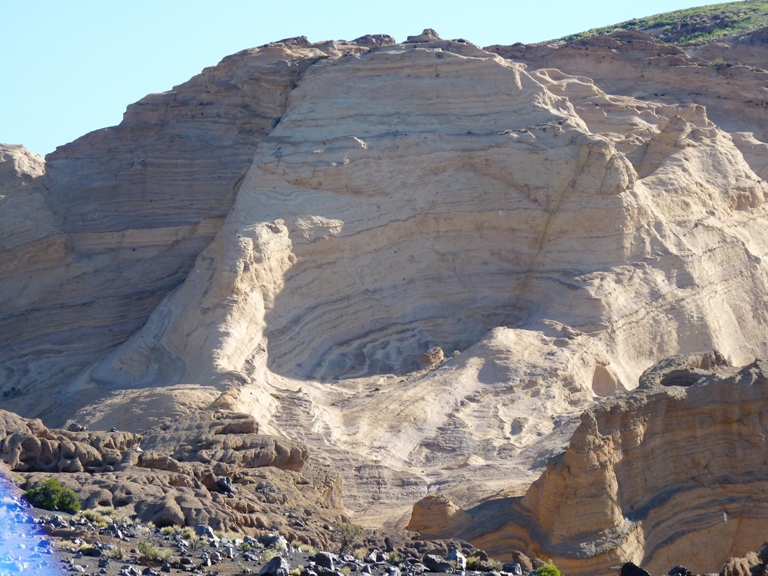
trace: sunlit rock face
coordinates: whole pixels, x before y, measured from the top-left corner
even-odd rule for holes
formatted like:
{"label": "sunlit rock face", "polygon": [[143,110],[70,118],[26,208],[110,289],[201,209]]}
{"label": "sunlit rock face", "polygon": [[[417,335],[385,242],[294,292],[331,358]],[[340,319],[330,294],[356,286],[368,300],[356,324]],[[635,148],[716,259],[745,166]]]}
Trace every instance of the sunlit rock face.
{"label": "sunlit rock face", "polygon": [[[483,529],[459,512],[490,498],[520,496],[551,457],[563,451],[585,408],[635,387],[645,368],[670,355],[714,348],[736,366],[768,353],[765,184],[760,175],[768,160],[761,133],[738,124],[738,136],[724,131],[694,98],[636,96],[557,68],[557,51],[545,52],[541,67],[515,62],[515,52],[487,51],[463,41],[446,41],[429,32],[401,45],[383,37],[314,45],[295,39],[240,53],[165,95],[153,95],[130,109],[122,126],[90,135],[47,158],[8,179],[6,201],[21,190],[38,198],[41,238],[60,238],[62,255],[40,269],[17,258],[18,276],[0,276],[12,310],[3,347],[3,391],[13,409],[59,424],[71,417],[95,427],[137,431],[208,408],[242,411],[255,416],[264,431],[302,442],[319,464],[337,468],[344,476],[344,504],[364,524],[405,526],[414,502],[439,491],[458,506],[439,513],[442,534],[456,518],[473,527],[466,537],[484,543],[507,518],[500,513]],[[520,543],[533,548],[558,529],[549,525]],[[155,150],[163,162],[127,165],[146,150]],[[757,72],[742,79],[756,91],[763,77]],[[105,156],[103,172],[89,154]],[[429,513],[418,524],[429,534]],[[619,56],[630,49],[606,45]],[[20,274],[29,288],[18,291]]]}
{"label": "sunlit rock face", "polygon": [[740,556],[762,545],[768,508],[762,503],[768,477],[764,455],[764,441],[768,416],[765,410],[768,382],[764,360],[739,368],[728,367],[721,355],[715,352],[669,358],[644,374],[638,391],[585,413],[564,454],[550,462],[543,474],[522,497],[491,501],[473,510],[462,511],[453,503],[426,498],[415,506],[410,528],[435,536],[448,534],[475,538],[475,543],[499,555],[509,557],[512,550],[525,549],[543,558],[553,558],[559,567],[572,574],[611,574],[613,565],[631,561],[657,574],[682,561],[695,573],[712,573],[732,556]]}
{"label": "sunlit rock face", "polygon": [[[0,371],[7,407],[55,418],[56,406],[23,397],[33,387],[54,390],[134,334],[168,293],[184,280],[199,253],[212,241],[228,213],[259,143],[279,123],[290,93],[306,68],[327,55],[300,38],[235,54],[168,92],[153,94],[128,107],[121,125],[92,132],[48,155],[46,161],[18,147],[5,147],[0,154],[3,193],[0,200],[2,277],[0,316],[4,329],[0,341]],[[370,40],[329,46],[333,53],[362,51]]]}

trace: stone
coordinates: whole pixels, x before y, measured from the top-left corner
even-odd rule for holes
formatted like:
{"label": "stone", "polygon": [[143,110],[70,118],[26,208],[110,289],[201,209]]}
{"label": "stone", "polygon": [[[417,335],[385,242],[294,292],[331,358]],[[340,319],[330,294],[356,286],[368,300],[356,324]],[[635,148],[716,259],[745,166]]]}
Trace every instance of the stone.
{"label": "stone", "polygon": [[257,539],[263,546],[280,550],[287,550],[288,544],[286,540],[283,536],[279,535],[271,534],[260,536]]}
{"label": "stone", "polygon": [[435,347],[428,350],[422,355],[420,359],[420,363],[422,368],[433,368],[437,366],[445,360],[445,355],[443,350],[439,347]]}
{"label": "stone", "polygon": [[[743,557],[733,557],[728,559],[724,564],[721,574],[724,576],[751,576],[755,573],[754,570],[759,564],[759,563],[756,553],[749,553]],[[764,573],[764,569],[758,572],[759,573]],[[685,576],[689,575],[681,575]]]}
{"label": "stone", "polygon": [[467,559],[462,553],[457,550],[453,550],[446,556],[446,560],[450,563],[454,564],[457,570],[465,571],[467,566]]}
{"label": "stone", "polygon": [[290,567],[287,561],[278,555],[264,565],[259,572],[259,576],[289,576],[290,572]]}
{"label": "stone", "polygon": [[620,576],[650,576],[650,574],[645,570],[631,562],[625,562],[621,567]]}
{"label": "stone", "polygon": [[[517,562],[510,562],[502,564],[502,572],[503,572],[517,576],[522,576],[523,572],[521,564]],[[621,576],[646,576],[641,574],[631,575],[626,575],[622,573]]]}
{"label": "stone", "polygon": [[224,493],[229,494],[233,494],[234,492],[232,488],[232,478],[224,476],[226,477],[221,477],[217,478],[216,484],[219,490]]}
{"label": "stone", "polygon": [[318,566],[332,570],[334,570],[334,556],[331,554],[326,552],[320,551],[315,554],[312,559]]}
{"label": "stone", "polygon": [[421,561],[427,569],[429,572],[452,573],[452,566],[446,559],[434,554],[427,554],[422,557]]}
{"label": "stone", "polygon": [[196,526],[195,527],[195,534],[201,537],[204,537],[213,540],[218,541],[219,539],[214,533],[213,529],[209,525],[201,524]]}

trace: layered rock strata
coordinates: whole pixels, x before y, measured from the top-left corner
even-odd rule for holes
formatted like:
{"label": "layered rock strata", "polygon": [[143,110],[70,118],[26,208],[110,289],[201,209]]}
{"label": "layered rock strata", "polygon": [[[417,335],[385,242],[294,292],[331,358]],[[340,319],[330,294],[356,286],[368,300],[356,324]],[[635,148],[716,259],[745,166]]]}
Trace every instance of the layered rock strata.
{"label": "layered rock strata", "polygon": [[[766,184],[761,177],[768,163],[760,106],[729,111],[734,90],[756,97],[763,89],[763,72],[740,68],[730,85],[715,84],[720,71],[651,40],[627,35],[567,47],[488,50],[426,32],[399,45],[384,37],[314,45],[294,39],[237,54],[168,94],[151,96],[129,111],[122,126],[93,134],[47,157],[47,166],[20,149],[6,149],[2,218],[34,223],[3,240],[0,255],[14,265],[2,277],[2,392],[8,407],[57,425],[71,417],[100,429],[117,428],[139,433],[207,409],[247,412],[269,433],[309,447],[316,466],[343,470],[346,505],[362,523],[405,526],[413,501],[440,491],[466,511],[485,499],[520,496],[579,425],[578,415],[601,399],[632,389],[647,366],[666,356],[716,347],[734,365],[768,355]],[[566,561],[579,536],[551,525],[524,542],[557,542],[553,555]],[[688,88],[653,93],[651,76],[663,87],[683,78]],[[42,255],[36,246],[61,246]],[[579,74],[592,66],[595,80]],[[630,88],[643,73],[639,93]],[[662,546],[649,540],[648,554]]]}
{"label": "layered rock strata", "polygon": [[[0,320],[4,327],[0,342],[0,385],[8,408],[55,419],[56,404],[45,401],[52,391],[121,343],[142,326],[164,297],[184,280],[199,253],[213,240],[231,207],[258,145],[281,120],[290,93],[308,67],[326,57],[368,50],[370,46],[392,41],[386,37],[367,37],[356,41],[310,46],[304,37],[240,52],[167,92],[150,95],[128,107],[121,125],[92,132],[41,159],[15,146],[0,150],[3,179],[0,218],[3,240],[0,246]],[[33,389],[43,393],[31,402],[23,396]]]}
{"label": "layered rock strata", "polygon": [[767,421],[768,365],[762,360],[741,368],[728,368],[718,352],[668,359],[644,374],[639,389],[625,397],[611,400],[584,414],[566,452],[550,462],[543,474],[522,497],[490,502],[474,509],[462,510],[445,498],[428,498],[416,505],[409,528],[429,537],[451,536],[466,538],[476,545],[501,556],[515,549],[523,549],[543,558],[550,558],[569,574],[612,574],[613,566],[631,561],[654,573],[662,573],[682,561],[695,573],[717,572],[729,557],[740,556],[761,546],[768,509],[762,496],[768,488],[768,470],[764,454]]}

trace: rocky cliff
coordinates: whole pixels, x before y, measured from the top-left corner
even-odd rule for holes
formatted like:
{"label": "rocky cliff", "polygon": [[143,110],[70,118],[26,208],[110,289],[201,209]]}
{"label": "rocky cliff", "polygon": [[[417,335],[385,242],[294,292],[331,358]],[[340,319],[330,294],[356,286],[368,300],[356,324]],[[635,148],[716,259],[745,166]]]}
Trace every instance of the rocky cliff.
{"label": "rocky cliff", "polygon": [[457,535],[509,559],[513,550],[528,550],[543,558],[551,558],[570,574],[610,573],[608,567],[632,561],[653,573],[663,573],[684,558],[686,566],[696,573],[716,572],[731,556],[741,556],[763,544],[767,511],[763,501],[768,475],[764,454],[768,384],[765,362],[759,361],[739,369],[728,367],[718,352],[669,358],[645,373],[637,390],[626,397],[603,403],[600,407],[584,413],[565,453],[550,462],[542,476],[520,497],[494,501],[464,511],[445,498],[426,498],[416,505],[409,528],[430,536]]}
{"label": "rocky cliff", "polygon": [[[4,328],[0,346],[3,407],[56,426],[72,418],[95,429],[117,428],[137,433],[201,412],[240,411],[255,417],[264,432],[307,447],[318,470],[339,470],[344,480],[344,504],[361,524],[404,526],[415,501],[437,491],[457,503],[450,513],[437,505],[441,526],[485,500],[520,496],[576,430],[568,455],[583,445],[609,463],[616,451],[578,416],[604,399],[635,388],[643,371],[663,357],[715,348],[734,366],[768,355],[766,192],[765,71],[742,65],[719,71],[700,56],[633,32],[554,46],[479,47],[462,40],[444,40],[429,30],[398,45],[386,35],[318,44],[292,39],[235,54],[183,85],[130,106],[121,125],[87,135],[41,160],[19,147],[4,146],[0,158],[0,315]],[[685,546],[684,533],[644,528],[642,539],[628,506],[651,506],[630,496],[588,520],[590,501],[550,467],[520,503],[526,535],[504,526],[470,530],[472,539],[494,549],[511,543],[564,559],[572,571],[603,568],[623,554],[650,560]],[[562,525],[546,518],[557,491],[578,496],[579,505]],[[604,529],[617,546],[581,552]],[[658,438],[676,426],[661,410]],[[429,513],[415,524],[430,532]],[[614,478],[651,479],[625,471]]]}

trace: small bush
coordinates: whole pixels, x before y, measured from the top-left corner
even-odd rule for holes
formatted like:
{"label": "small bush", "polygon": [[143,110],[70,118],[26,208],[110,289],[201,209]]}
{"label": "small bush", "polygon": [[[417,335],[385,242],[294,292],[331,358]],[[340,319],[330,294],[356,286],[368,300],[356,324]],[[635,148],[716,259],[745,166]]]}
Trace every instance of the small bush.
{"label": "small bush", "polygon": [[113,559],[118,560],[122,560],[125,558],[126,554],[124,549],[120,547],[116,547],[111,551],[110,556]]}
{"label": "small bush", "polygon": [[[501,570],[503,565],[500,561],[492,559],[489,559],[487,563],[490,571],[499,571]],[[559,576],[559,572],[558,575],[556,576]],[[555,575],[550,575],[553,576]]]}
{"label": "small bush", "polygon": [[55,510],[62,511],[74,514],[80,510],[81,506],[79,499],[73,490],[62,485],[54,478],[46,478],[39,487],[27,491],[23,495],[29,503],[36,507],[48,510]]}
{"label": "small bush", "polygon": [[709,66],[717,70],[724,70],[729,65],[722,59],[724,58],[717,58],[710,62]]}
{"label": "small bush", "polygon": [[265,562],[269,562],[277,556],[277,553],[275,549],[270,549],[266,551],[264,559]]}
{"label": "small bush", "polygon": [[171,555],[171,551],[166,549],[161,549],[153,545],[148,540],[142,539],[137,542],[137,547],[142,557],[150,561],[165,560],[169,559]]}
{"label": "small bush", "polygon": [[310,544],[302,544],[301,547],[303,552],[307,554],[308,556],[312,556],[316,554],[318,552],[318,548]]}
{"label": "small bush", "polygon": [[364,560],[365,557],[368,551],[364,548],[358,548],[354,550],[354,557],[358,560]]}
{"label": "small bush", "polygon": [[88,510],[81,512],[81,515],[92,523],[101,528],[106,528],[109,524],[106,517],[99,512],[95,510]]}
{"label": "small bush", "polygon": [[466,569],[472,571],[479,570],[480,561],[480,557],[476,555],[472,555],[466,558]]}
{"label": "small bush", "polygon": [[354,549],[361,541],[365,535],[365,531],[362,527],[355,524],[345,523],[338,526],[336,530],[339,540],[340,550],[340,554],[346,553]]}
{"label": "small bush", "polygon": [[168,536],[175,534],[180,528],[177,526],[166,526],[160,529],[160,533],[163,535]]}
{"label": "small bush", "polygon": [[550,559],[547,564],[535,570],[536,576],[561,576],[561,572],[553,563],[551,559]]}

